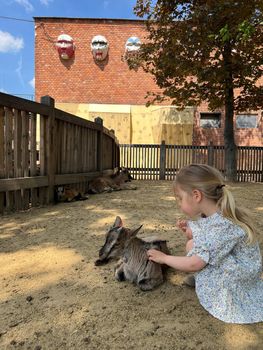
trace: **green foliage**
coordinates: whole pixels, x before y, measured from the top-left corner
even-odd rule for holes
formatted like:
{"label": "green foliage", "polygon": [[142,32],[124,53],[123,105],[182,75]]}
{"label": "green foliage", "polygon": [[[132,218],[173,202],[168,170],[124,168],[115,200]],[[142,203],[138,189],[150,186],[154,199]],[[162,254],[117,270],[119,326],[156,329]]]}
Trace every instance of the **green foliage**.
{"label": "green foliage", "polygon": [[[154,75],[157,84],[162,88],[163,95],[151,95],[151,103],[167,98],[172,99],[173,103],[183,108],[187,105],[197,105],[204,101],[208,102],[210,109],[221,108],[225,103],[233,103],[233,110],[239,111],[243,110],[263,108],[262,87],[257,83],[262,75],[263,60],[262,47],[263,37],[262,24],[263,0],[240,1],[218,0],[191,0],[187,1],[173,0],[138,0],[134,10],[137,15],[145,19],[148,36],[148,41],[142,45],[137,63],[140,63],[144,70]],[[236,88],[239,92],[239,96],[234,97],[232,102],[229,98],[229,91],[234,91]]]}

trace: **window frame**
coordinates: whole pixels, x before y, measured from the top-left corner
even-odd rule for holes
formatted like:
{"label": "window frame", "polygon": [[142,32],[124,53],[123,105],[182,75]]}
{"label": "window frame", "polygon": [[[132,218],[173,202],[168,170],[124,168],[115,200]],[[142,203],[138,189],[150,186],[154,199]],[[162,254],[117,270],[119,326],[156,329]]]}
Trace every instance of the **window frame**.
{"label": "window frame", "polygon": [[[207,129],[219,129],[221,128],[222,114],[221,112],[199,112],[199,124],[200,128]],[[218,123],[218,126],[213,126],[211,123],[211,126],[208,126],[209,124],[209,122],[208,122],[207,126],[206,126],[202,125],[202,119],[203,121],[207,120],[209,121],[209,116],[214,117],[212,116],[217,116],[218,119],[216,120],[211,118],[210,120]],[[204,117],[205,115],[205,118],[201,118]]]}
{"label": "window frame", "polygon": [[[258,129],[259,127],[259,120],[258,113],[254,112],[256,113],[241,113],[236,115],[235,118],[235,125],[236,129],[242,130],[251,129]],[[255,126],[242,126],[238,125],[238,117],[242,117],[240,116],[247,117],[253,116],[255,120]],[[245,123],[242,125],[246,125]]]}

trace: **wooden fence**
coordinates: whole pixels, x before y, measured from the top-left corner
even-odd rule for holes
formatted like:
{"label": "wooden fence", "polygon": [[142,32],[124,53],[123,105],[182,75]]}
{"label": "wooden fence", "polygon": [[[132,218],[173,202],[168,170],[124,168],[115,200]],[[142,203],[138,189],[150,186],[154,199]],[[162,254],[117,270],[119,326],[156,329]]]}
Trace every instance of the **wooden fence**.
{"label": "wooden fence", "polygon": [[54,201],[54,186],[69,184],[73,184],[76,189],[85,191],[88,181],[93,178],[102,174],[110,174],[119,164],[119,145],[114,133],[103,127],[102,119],[96,118],[94,123],[54,108],[54,100],[48,96],[43,97],[40,104],[35,102],[2,93],[0,93],[0,212],[27,209],[32,206],[47,204]]}
{"label": "wooden fence", "polygon": [[[135,179],[164,180],[174,180],[176,173],[182,166],[192,163],[208,164],[214,166],[224,173],[224,146],[214,146],[211,144],[207,146],[166,145],[164,140],[161,145],[155,144],[150,145],[132,144],[133,145],[126,144],[120,145],[120,161],[121,165],[128,168]],[[237,149],[237,177],[238,181],[247,182],[251,181],[258,182],[263,182],[263,147],[253,147],[239,146]]]}

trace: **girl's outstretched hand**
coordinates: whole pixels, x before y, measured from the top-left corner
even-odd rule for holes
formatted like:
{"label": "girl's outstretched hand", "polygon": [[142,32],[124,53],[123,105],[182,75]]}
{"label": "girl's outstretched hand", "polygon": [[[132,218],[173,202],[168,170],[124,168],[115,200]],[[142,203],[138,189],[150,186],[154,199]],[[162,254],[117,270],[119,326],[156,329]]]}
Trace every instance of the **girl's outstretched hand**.
{"label": "girl's outstretched hand", "polygon": [[181,219],[177,221],[176,226],[184,232],[185,232],[188,226],[187,221],[188,220],[185,220]]}
{"label": "girl's outstretched hand", "polygon": [[178,220],[176,225],[177,225],[178,228],[181,229],[187,238],[187,239],[191,239],[193,238],[191,229],[188,226],[187,220]]}
{"label": "girl's outstretched hand", "polygon": [[158,250],[154,249],[149,249],[147,252],[148,258],[149,260],[160,264],[164,264],[166,262],[164,262],[166,255],[166,254]]}

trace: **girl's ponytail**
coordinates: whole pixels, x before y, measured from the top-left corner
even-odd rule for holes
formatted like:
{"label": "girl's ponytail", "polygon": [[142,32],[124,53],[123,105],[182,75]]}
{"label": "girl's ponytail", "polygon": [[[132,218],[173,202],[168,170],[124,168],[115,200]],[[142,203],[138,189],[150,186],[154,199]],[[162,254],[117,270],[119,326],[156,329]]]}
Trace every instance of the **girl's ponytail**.
{"label": "girl's ponytail", "polygon": [[252,224],[251,220],[245,210],[241,209],[236,206],[235,200],[230,190],[225,186],[224,186],[222,195],[220,199],[218,201],[218,206],[221,211],[223,216],[230,219],[233,222],[239,226],[244,229],[248,236],[247,240],[248,244],[253,244],[255,241],[255,229]]}

